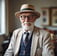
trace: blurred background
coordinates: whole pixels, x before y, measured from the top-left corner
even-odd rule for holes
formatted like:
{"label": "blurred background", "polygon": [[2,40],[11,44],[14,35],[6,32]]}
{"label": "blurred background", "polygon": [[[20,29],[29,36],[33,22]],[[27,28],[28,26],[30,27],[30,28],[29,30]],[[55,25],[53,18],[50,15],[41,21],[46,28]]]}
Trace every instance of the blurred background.
{"label": "blurred background", "polygon": [[[35,27],[36,26],[40,28],[44,28],[43,29],[50,32],[51,34],[50,33],[51,37],[52,42],[51,40],[52,43],[55,47],[54,46],[55,50],[55,55],[57,55],[56,52],[57,54],[57,47],[56,49],[57,45],[57,0],[0,0],[0,56],[3,56],[4,53],[7,48],[11,38],[12,32],[16,29],[21,27],[21,22],[20,24],[19,18],[18,20],[15,16],[15,12],[20,10],[20,6],[23,4],[27,4],[26,3],[34,5],[37,11],[41,14],[40,18],[37,19],[35,23]],[[56,14],[54,17],[53,14]]]}

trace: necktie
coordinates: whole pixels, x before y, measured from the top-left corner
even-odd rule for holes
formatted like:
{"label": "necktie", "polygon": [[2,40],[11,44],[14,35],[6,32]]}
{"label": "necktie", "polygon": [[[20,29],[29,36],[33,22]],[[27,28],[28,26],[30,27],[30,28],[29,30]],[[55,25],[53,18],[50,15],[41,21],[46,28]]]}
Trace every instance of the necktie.
{"label": "necktie", "polygon": [[26,35],[25,40],[25,44],[26,46],[29,40],[28,38],[29,34],[28,32],[25,32]]}

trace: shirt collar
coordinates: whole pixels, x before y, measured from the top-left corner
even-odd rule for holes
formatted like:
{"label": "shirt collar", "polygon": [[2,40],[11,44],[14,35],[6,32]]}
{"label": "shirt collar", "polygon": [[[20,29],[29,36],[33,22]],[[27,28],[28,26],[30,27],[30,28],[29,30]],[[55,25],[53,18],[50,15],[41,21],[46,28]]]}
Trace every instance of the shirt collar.
{"label": "shirt collar", "polygon": [[[27,32],[31,33],[33,32],[33,29]],[[26,32],[23,28],[23,33]]]}

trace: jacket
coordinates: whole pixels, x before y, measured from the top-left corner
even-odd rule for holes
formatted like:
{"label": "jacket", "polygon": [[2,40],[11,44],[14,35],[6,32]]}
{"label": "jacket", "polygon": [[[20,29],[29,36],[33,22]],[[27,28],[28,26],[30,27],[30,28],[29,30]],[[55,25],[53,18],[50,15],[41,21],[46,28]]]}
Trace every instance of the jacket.
{"label": "jacket", "polygon": [[[32,44],[31,44],[31,53],[30,53],[30,56],[41,56],[37,54],[42,54],[42,56],[54,56],[54,52],[52,47],[52,44],[51,43],[50,33],[42,29],[39,29],[40,28],[34,27],[34,30],[33,29]],[[20,48],[21,36],[22,36],[22,28],[17,29],[14,31],[8,49],[6,51],[4,55],[4,56],[12,56],[13,55],[13,56],[18,56],[17,54],[18,54],[19,48]],[[42,52],[41,53],[38,52],[38,50],[39,48],[38,47],[40,43],[40,47],[42,45]],[[39,43],[39,44],[38,43]]]}

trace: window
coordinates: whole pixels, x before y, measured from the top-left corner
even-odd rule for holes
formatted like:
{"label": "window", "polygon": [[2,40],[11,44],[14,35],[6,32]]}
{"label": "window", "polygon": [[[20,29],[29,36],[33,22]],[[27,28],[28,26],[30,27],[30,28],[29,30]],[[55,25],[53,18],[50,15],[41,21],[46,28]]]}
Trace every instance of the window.
{"label": "window", "polygon": [[5,0],[0,0],[0,35],[5,33],[5,24],[6,26],[5,21]]}

